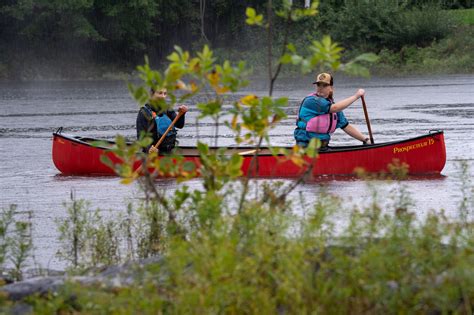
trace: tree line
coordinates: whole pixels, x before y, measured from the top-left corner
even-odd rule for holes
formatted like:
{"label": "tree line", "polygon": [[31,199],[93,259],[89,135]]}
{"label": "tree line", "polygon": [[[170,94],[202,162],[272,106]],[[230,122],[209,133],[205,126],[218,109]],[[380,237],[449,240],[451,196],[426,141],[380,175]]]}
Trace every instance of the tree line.
{"label": "tree line", "polygon": [[[21,68],[25,60],[45,61],[66,59],[72,62],[81,59],[104,65],[130,66],[142,62],[145,54],[152,60],[161,61],[176,45],[192,50],[207,44],[213,47],[238,51],[260,46],[261,35],[245,26],[245,11],[247,7],[252,7],[261,12],[265,11],[267,1],[259,0],[228,1],[224,0],[143,0],[121,1],[99,0],[32,0],[28,1],[6,0],[0,6],[0,73]],[[323,34],[328,34],[348,49],[375,50],[385,47],[397,49],[408,43],[425,44],[448,34],[449,22],[443,16],[442,9],[463,8],[472,8],[472,0],[416,0],[412,1],[400,0],[361,1],[349,0],[327,0],[320,3],[318,16],[293,26],[292,33],[298,35],[300,46],[304,46],[306,40],[319,37]],[[305,0],[293,0],[293,7],[303,7]],[[277,45],[280,24],[276,18],[275,27]],[[277,11],[283,0],[274,0],[273,4]]]}

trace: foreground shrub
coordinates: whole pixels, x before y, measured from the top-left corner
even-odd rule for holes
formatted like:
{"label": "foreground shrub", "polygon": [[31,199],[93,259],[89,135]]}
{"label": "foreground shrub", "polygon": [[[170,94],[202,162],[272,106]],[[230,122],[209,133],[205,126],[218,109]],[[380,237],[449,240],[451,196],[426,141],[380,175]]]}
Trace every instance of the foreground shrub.
{"label": "foreground shrub", "polygon": [[[158,252],[165,258],[158,264],[149,265],[133,286],[108,289],[72,285],[59,294],[45,299],[34,299],[30,301],[37,312],[67,310],[72,312],[173,313],[334,313],[364,314],[369,313],[471,313],[474,299],[474,245],[471,207],[474,199],[472,184],[468,176],[462,176],[460,210],[455,219],[449,219],[442,211],[429,213],[423,218],[410,211],[412,206],[411,197],[402,181],[395,185],[390,195],[382,195],[374,181],[372,199],[358,205],[348,204],[322,190],[310,207],[304,198],[268,203],[263,198],[246,201],[240,212],[233,211],[234,206],[224,207],[204,201],[198,205],[190,203],[181,204],[183,210],[175,223],[188,228],[185,234],[162,233],[167,244]],[[191,223],[204,217],[208,219],[193,227]],[[267,184],[276,193],[282,186]],[[461,174],[469,174],[469,169],[462,165]],[[156,222],[166,226],[169,221],[163,218]],[[297,214],[289,209],[300,209]],[[265,196],[265,188],[259,196]],[[211,212],[215,215],[204,215]]]}
{"label": "foreground shrub", "polygon": [[0,211],[0,275],[4,278],[6,277],[13,280],[20,280],[23,278],[22,269],[27,265],[27,261],[32,252],[33,246],[31,234],[31,230],[32,215],[30,211],[26,211],[27,217],[23,219],[17,212],[17,206],[13,204],[8,208],[2,208]]}

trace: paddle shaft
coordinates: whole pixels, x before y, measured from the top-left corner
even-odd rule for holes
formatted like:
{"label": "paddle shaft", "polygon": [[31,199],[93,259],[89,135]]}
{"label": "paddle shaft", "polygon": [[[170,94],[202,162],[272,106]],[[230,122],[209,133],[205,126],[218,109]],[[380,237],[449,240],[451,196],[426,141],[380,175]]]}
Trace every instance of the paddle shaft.
{"label": "paddle shaft", "polygon": [[365,118],[367,125],[369,136],[371,144],[374,144],[374,141],[371,129],[370,121],[368,115],[367,107],[366,105],[364,96],[362,94],[361,98],[364,112]]}

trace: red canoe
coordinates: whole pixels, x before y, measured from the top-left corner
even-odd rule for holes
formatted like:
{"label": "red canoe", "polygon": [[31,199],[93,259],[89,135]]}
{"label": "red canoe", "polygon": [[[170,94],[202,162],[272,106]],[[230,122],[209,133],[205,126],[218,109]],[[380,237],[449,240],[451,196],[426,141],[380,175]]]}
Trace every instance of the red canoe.
{"label": "red canoe", "polygon": [[[355,169],[362,168],[368,172],[386,172],[388,164],[396,162],[409,164],[409,174],[440,174],[446,162],[446,152],[443,131],[431,131],[429,134],[405,140],[367,145],[331,147],[326,151],[320,153],[313,170],[313,175],[335,175],[354,174]],[[107,147],[97,147],[90,144],[98,139],[75,136],[69,136],[61,133],[61,127],[53,135],[52,155],[54,164],[61,173],[71,175],[114,175],[114,171],[100,161],[100,156],[106,154],[115,163],[120,162],[113,153],[107,151]],[[268,149],[262,148],[258,155],[258,177],[295,177],[301,175],[304,170],[291,161],[287,160],[282,156],[273,156]],[[246,174],[255,151],[247,148],[229,148],[229,152],[242,154],[243,159],[242,172]],[[186,159],[199,165],[198,150],[194,147],[180,147],[179,151]],[[115,144],[110,141],[105,141],[111,145]]]}

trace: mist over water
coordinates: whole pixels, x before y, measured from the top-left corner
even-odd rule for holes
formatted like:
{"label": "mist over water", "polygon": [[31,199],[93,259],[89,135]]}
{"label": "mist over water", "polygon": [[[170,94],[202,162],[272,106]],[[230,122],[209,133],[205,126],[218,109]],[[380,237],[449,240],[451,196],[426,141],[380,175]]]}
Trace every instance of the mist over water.
{"label": "mist over water", "polygon": [[[18,212],[33,211],[33,235],[36,261],[44,268],[63,268],[63,264],[54,255],[58,248],[55,219],[66,216],[66,210],[62,203],[68,202],[71,190],[75,192],[76,198],[89,200],[92,209],[112,210],[112,214],[125,211],[127,201],[137,201],[141,196],[137,185],[120,185],[117,177],[94,177],[62,176],[55,168],[51,158],[52,132],[62,126],[64,133],[112,140],[117,133],[131,140],[136,137],[135,122],[138,106],[129,95],[125,82],[115,81],[89,81],[69,82],[0,83],[0,207],[5,208],[12,204],[18,204]],[[444,130],[447,149],[447,163],[440,177],[411,178],[403,182],[411,193],[414,204],[412,209],[421,216],[432,210],[444,209],[448,215],[455,216],[460,198],[459,185],[459,161],[467,161],[471,167],[470,174],[474,174],[474,75],[442,75],[444,76],[357,79],[335,77],[335,101],[352,95],[357,88],[366,88],[366,99],[375,143],[405,139],[425,134],[432,130]],[[272,145],[292,145],[297,110],[302,98],[313,91],[311,76],[279,80],[274,90],[274,97],[285,96],[289,98],[288,116],[271,134]],[[330,193],[343,197],[347,204],[369,204],[371,196],[371,191],[367,182],[351,177],[323,177],[301,186],[294,192],[295,196],[302,194],[309,203],[323,187]],[[194,103],[189,103],[190,110],[186,116],[186,127],[178,132],[179,142],[184,145],[194,145],[199,140],[214,145],[215,124],[210,120],[197,120],[198,113]],[[366,135],[367,129],[361,104],[359,100],[345,111],[346,117]],[[265,96],[268,92],[263,80],[254,80],[246,90],[230,97],[225,110],[229,108],[231,101],[249,93]],[[218,146],[234,145],[233,133],[220,123]],[[331,145],[359,144],[339,129],[332,138]],[[388,194],[396,185],[390,182],[381,181],[376,183],[380,192]],[[157,181],[157,185],[171,191],[177,187],[175,180]],[[198,178],[187,183],[192,188],[201,188],[201,183]],[[200,99],[204,100],[206,96],[201,94]]]}

